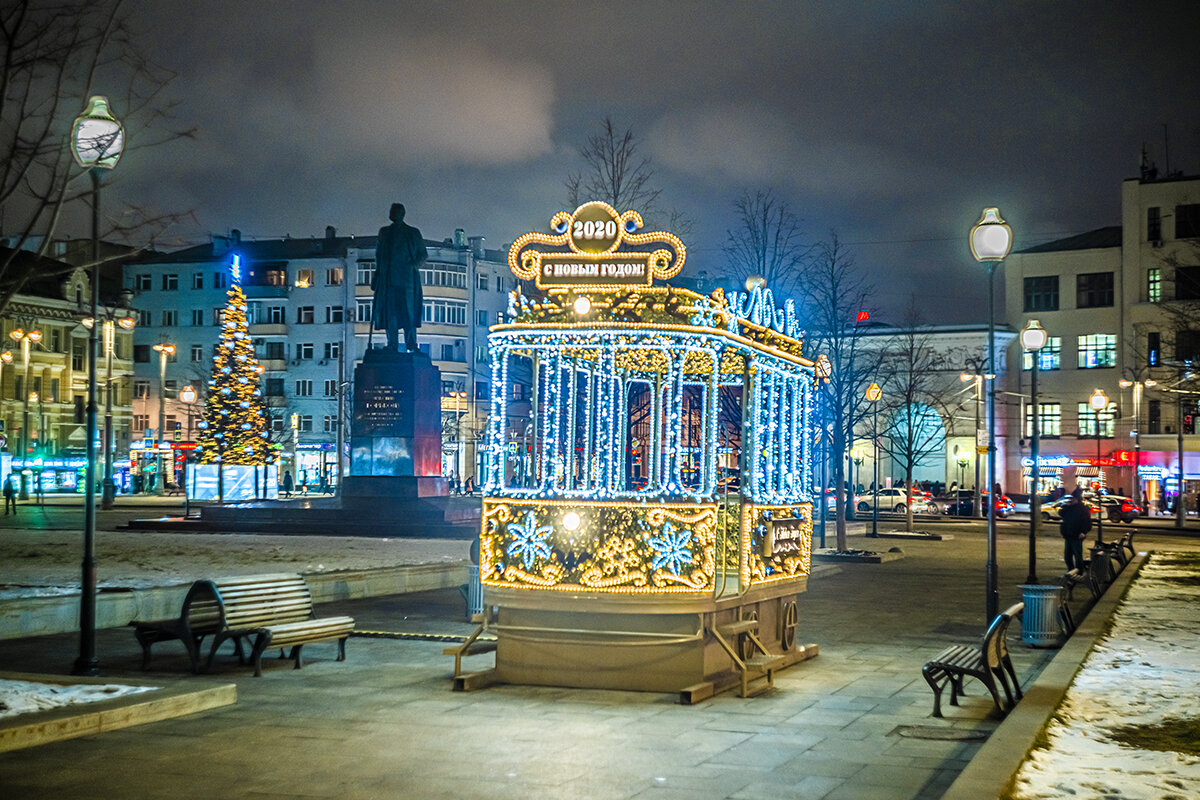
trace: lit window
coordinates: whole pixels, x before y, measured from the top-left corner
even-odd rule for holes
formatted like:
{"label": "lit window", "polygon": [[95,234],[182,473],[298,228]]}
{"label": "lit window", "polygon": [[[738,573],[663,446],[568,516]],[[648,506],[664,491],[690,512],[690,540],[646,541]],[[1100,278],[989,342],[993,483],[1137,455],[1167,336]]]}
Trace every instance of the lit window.
{"label": "lit window", "polygon": [[1092,409],[1089,402],[1080,402],[1078,405],[1079,437],[1097,437],[1097,425],[1099,425],[1099,438],[1109,438],[1113,437],[1115,429],[1116,405],[1111,403],[1108,407],[1098,412]]}
{"label": "lit window", "polygon": [[1116,336],[1104,334],[1078,336],[1078,368],[1082,369],[1115,367],[1116,358]]}
{"label": "lit window", "polygon": [[1152,267],[1147,270],[1147,298],[1148,302],[1160,302],[1162,299],[1162,269],[1159,267]]}
{"label": "lit window", "polygon": [[[1039,403],[1039,434],[1041,438],[1058,438],[1061,434],[1061,403]],[[1032,406],[1027,406],[1025,410],[1025,437],[1032,437]]]}
{"label": "lit window", "polygon": [[[1061,366],[1061,337],[1048,337],[1046,343],[1038,352],[1039,361],[1038,365],[1039,371],[1058,370]],[[1024,350],[1022,369],[1027,371],[1032,369],[1032,353]]]}

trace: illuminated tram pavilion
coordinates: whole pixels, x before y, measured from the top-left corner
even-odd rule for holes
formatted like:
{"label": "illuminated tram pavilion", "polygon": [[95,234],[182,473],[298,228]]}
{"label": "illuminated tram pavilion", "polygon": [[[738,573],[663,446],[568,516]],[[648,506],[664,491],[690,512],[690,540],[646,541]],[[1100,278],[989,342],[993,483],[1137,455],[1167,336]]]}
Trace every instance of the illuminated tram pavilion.
{"label": "illuminated tram pavilion", "polygon": [[[683,692],[684,699],[697,699],[739,683],[744,694],[750,682],[816,652],[796,645],[796,598],[805,589],[811,563],[816,364],[803,356],[792,303],[776,310],[769,291],[760,287],[747,294],[710,296],[653,283],[678,273],[687,257],[683,243],[669,233],[640,233],[640,215],[595,202],[553,216],[553,234],[529,233],[512,244],[508,262],[518,278],[535,280],[539,291],[531,298],[513,292],[508,324],[493,326],[489,339],[493,376],[480,554],[487,629],[497,636],[496,670],[478,678],[479,685],[489,681]],[[524,431],[506,431],[511,374],[532,372],[534,422]]]}

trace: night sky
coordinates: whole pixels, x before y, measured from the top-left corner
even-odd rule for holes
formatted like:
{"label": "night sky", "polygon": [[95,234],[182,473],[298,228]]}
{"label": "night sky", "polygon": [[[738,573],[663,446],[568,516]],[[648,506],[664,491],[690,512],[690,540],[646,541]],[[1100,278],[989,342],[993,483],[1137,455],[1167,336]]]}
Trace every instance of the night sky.
{"label": "night sky", "polygon": [[864,2],[810,3],[470,3],[236,2],[144,0],[135,13],[153,55],[180,75],[170,88],[177,124],[197,126],[197,138],[128,154],[111,177],[120,200],[165,211],[193,211],[195,222],[172,229],[159,246],[195,243],[237,227],[245,237],[314,236],[333,224],[340,234],[372,235],[384,223],[389,203],[400,200],[428,239],[446,238],[459,226],[499,248],[566,207],[565,176],[582,165],[576,149],[606,114],[641,137],[666,205],[693,217],[688,267],[718,276],[735,198],[743,191],[769,187],[792,205],[810,242],[836,231],[877,283],[881,316],[894,318],[915,292],[932,321],[982,321],[985,287],[966,246],[966,234],[984,205],[997,205],[1014,228],[1017,248],[1119,222],[1119,181],[1136,176],[1143,143],[1161,170],[1168,165],[1163,125],[1169,126],[1169,168],[1200,173],[1200,5],[1194,2],[1018,3]]}

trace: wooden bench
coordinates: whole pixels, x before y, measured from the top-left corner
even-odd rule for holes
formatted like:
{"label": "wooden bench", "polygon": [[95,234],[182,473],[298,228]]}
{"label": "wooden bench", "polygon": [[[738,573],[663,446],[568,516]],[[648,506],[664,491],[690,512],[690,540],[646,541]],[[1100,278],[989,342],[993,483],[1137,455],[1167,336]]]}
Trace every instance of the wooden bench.
{"label": "wooden bench", "polygon": [[[180,640],[184,644],[193,672],[200,672],[200,649],[204,637],[215,635],[221,626],[221,610],[214,593],[211,581],[201,580],[194,583],[186,594],[179,617],[147,621],[133,620],[127,624],[134,628],[134,634],[143,651],[142,670],[149,670],[152,646],[158,642]],[[241,642],[239,637],[235,642],[240,661],[243,657]]]}
{"label": "wooden bench", "polygon": [[[941,717],[941,694],[947,684],[951,687],[950,705],[958,706],[958,696],[964,695],[963,682],[966,677],[975,677],[987,687],[993,698],[995,710],[1001,714],[1007,713],[1023,695],[1012,664],[1006,640],[1008,629],[1013,619],[1023,611],[1024,603],[1016,603],[995,618],[978,645],[951,645],[924,665],[922,674],[934,693],[933,717]],[[1005,700],[1000,699],[999,687],[1004,689]],[[1013,683],[1010,689],[1009,677]]]}
{"label": "wooden bench", "polygon": [[172,638],[182,639],[188,651],[194,671],[200,672],[200,650],[203,637],[212,636],[212,643],[204,669],[210,669],[220,646],[227,640],[233,639],[240,664],[245,662],[242,646],[243,640],[253,641],[250,656],[257,676],[261,676],[261,661],[264,650],[273,647],[290,647],[296,670],[301,667],[301,649],[306,643],[337,640],[339,661],[345,660],[345,642],[355,626],[353,618],[345,616],[314,618],[310,591],[302,577],[294,574],[275,574],[197,581],[188,593],[180,619],[150,622],[131,622],[144,652],[144,665],[148,664],[150,644]]}

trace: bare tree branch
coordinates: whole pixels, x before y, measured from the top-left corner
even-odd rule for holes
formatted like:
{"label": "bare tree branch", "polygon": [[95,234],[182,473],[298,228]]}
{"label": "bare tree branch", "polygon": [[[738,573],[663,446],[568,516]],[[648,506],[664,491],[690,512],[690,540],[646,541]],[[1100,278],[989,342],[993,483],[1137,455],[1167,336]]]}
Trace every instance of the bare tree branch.
{"label": "bare tree branch", "polygon": [[737,228],[727,231],[727,240],[723,250],[727,260],[728,272],[740,286],[751,276],[762,277],[774,293],[793,297],[799,287],[799,278],[811,249],[803,244],[798,220],[787,202],[778,198],[771,189],[761,189],[752,194],[746,190],[735,202],[736,217],[739,224]]}

